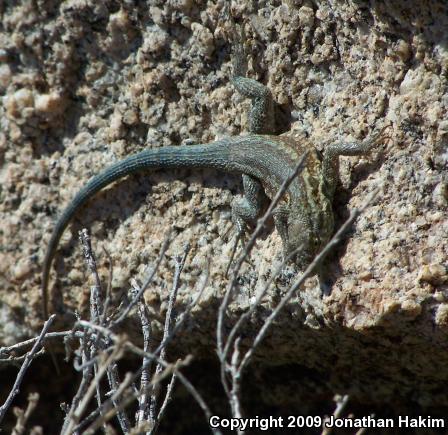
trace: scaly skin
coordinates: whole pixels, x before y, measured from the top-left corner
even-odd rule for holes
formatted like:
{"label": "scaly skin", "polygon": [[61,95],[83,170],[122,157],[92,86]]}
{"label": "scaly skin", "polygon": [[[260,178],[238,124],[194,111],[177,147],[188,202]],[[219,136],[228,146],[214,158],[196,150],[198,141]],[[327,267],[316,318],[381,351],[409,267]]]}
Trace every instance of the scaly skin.
{"label": "scaly skin", "polygon": [[[242,173],[245,197],[232,202],[232,215],[237,231],[237,240],[245,231],[248,223],[255,220],[259,214],[264,196],[263,191],[270,199],[275,195],[284,181],[295,169],[299,158],[308,151],[303,171],[292,182],[274,212],[275,225],[282,239],[285,256],[301,247],[294,260],[300,268],[304,269],[332,235],[334,222],[332,204],[335,189],[338,178],[338,155],[360,155],[368,152],[381,135],[382,131],[371,139],[360,143],[345,143],[333,144],[326,148],[322,156],[311,144],[298,142],[291,137],[274,135],[273,104],[270,92],[265,86],[251,79],[236,75],[232,81],[238,91],[252,101],[250,116],[250,135],[225,139],[205,145],[177,146],[146,150],[119,161],[92,178],[78,193],[66,208],[57,222],[49,243],[43,266],[42,283],[42,293],[45,318],[48,318],[48,284],[51,265],[61,236],[72,218],[86,201],[109,184],[138,171],[177,168],[211,168],[230,173]],[[243,70],[237,64],[236,71]]]}
{"label": "scaly skin", "polygon": [[[145,150],[116,163],[94,177],[80,190],[61,215],[52,234],[44,262],[42,280],[42,292],[46,315],[47,313],[47,291],[50,269],[59,241],[65,229],[79,209],[93,196],[102,189],[115,181],[138,171],[177,168],[211,168],[230,173],[240,173],[248,175],[260,181],[266,194],[271,198],[278,190],[283,182],[294,170],[298,160],[303,152],[287,137],[260,135],[250,135],[226,139],[210,144],[186,146],[176,146]],[[309,226],[310,218],[303,210],[304,192],[300,187],[303,181],[296,179],[291,184],[282,202],[289,204],[290,209],[299,211],[295,216]],[[307,167],[311,170],[317,162],[317,154],[309,154]]]}

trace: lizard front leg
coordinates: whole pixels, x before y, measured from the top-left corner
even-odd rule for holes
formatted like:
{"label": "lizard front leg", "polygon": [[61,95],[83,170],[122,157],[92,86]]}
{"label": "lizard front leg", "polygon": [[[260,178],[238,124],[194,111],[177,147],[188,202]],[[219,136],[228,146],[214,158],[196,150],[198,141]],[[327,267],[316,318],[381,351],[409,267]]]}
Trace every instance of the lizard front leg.
{"label": "lizard front leg", "polygon": [[330,196],[332,196],[338,181],[339,173],[339,156],[356,156],[368,154],[376,144],[379,139],[383,139],[383,132],[391,126],[387,125],[380,130],[380,132],[361,142],[340,142],[329,145],[324,151],[322,172],[323,178],[327,183],[330,189]]}

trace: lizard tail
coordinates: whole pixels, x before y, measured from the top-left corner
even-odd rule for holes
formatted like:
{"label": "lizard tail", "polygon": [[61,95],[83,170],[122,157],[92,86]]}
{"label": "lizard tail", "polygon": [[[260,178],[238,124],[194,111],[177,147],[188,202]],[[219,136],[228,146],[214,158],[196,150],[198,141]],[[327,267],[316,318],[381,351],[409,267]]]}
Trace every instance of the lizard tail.
{"label": "lizard tail", "polygon": [[228,154],[229,139],[210,144],[187,146],[174,146],[146,150],[128,157],[112,165],[99,174],[93,177],[76,195],[63,212],[56,224],[49,242],[43,265],[42,278],[42,297],[44,318],[48,319],[48,294],[47,290],[49,281],[50,270],[59,241],[65,229],[79,209],[94,195],[102,189],[117,180],[129,175],[143,170],[168,168],[213,168],[223,170],[228,172],[232,170]]}

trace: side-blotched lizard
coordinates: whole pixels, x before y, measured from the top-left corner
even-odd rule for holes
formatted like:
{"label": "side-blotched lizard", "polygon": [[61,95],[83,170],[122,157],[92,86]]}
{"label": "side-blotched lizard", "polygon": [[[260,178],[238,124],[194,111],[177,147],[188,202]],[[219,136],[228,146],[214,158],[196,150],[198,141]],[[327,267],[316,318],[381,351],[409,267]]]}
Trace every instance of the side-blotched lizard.
{"label": "side-blotched lizard", "polygon": [[273,213],[274,222],[282,240],[284,254],[288,255],[300,248],[295,256],[295,261],[300,270],[306,267],[332,235],[334,227],[334,219],[332,205],[335,190],[339,175],[339,156],[355,156],[367,153],[381,136],[381,132],[364,142],[335,143],[326,147],[322,154],[312,146],[287,136],[275,136],[273,100],[268,88],[256,81],[244,76],[241,58],[237,58],[233,83],[238,92],[252,101],[249,117],[250,135],[226,138],[209,144],[173,146],[145,150],[130,156],[110,166],[90,180],[76,195],[63,212],[54,228],[43,264],[42,290],[45,318],[48,317],[47,290],[51,265],[60,239],[66,227],[83,204],[100,190],[117,180],[139,171],[176,168],[211,168],[226,172],[242,174],[244,198],[232,201],[232,215],[239,238],[243,235],[248,224],[254,221],[260,213],[265,193],[271,200],[283,183],[295,170],[300,157],[307,152],[303,170],[291,183]]}

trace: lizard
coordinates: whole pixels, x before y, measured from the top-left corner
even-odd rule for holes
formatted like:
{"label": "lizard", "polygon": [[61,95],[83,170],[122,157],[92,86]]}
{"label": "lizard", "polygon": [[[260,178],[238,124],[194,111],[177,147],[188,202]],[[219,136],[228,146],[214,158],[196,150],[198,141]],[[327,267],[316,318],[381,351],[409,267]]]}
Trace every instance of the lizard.
{"label": "lizard", "polygon": [[66,207],[57,221],[51,236],[43,263],[41,288],[44,316],[48,318],[48,288],[51,266],[62,234],[80,208],[99,191],[114,182],[136,172],[148,170],[183,168],[209,168],[242,175],[244,197],[232,201],[232,220],[235,225],[237,242],[246,232],[248,224],[253,223],[262,210],[262,205],[266,197],[273,198],[285,180],[293,173],[301,156],[306,155],[302,170],[289,186],[273,213],[274,223],[282,241],[284,257],[295,251],[295,262],[298,268],[303,270],[331,237],[334,229],[333,200],[339,176],[339,156],[356,156],[368,153],[382,135],[384,128],[378,133],[362,141],[331,143],[321,152],[309,142],[299,141],[292,136],[275,134],[274,115],[274,101],[270,90],[264,85],[253,79],[246,77],[241,53],[237,53],[234,63],[233,85],[242,96],[250,99],[251,105],[249,115],[249,134],[230,137],[206,144],[184,145],[145,149],[111,165],[95,176],[82,187]]}

